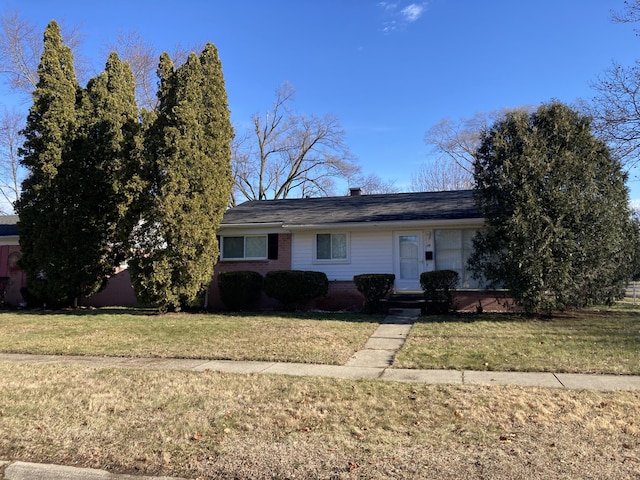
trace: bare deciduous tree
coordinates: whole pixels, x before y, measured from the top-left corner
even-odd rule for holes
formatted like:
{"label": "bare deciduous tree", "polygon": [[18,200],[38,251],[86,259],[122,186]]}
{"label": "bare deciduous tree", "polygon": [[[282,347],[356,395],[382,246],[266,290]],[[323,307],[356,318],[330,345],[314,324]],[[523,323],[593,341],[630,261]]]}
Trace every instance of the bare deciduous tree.
{"label": "bare deciduous tree", "polygon": [[[627,171],[639,164],[638,154],[640,153],[640,61],[636,60],[635,64],[631,66],[623,66],[616,62],[597,79],[593,86],[597,93],[593,100],[592,105],[587,107],[587,111],[593,117],[593,127],[597,135],[608,143],[617,157],[621,159]],[[640,21],[640,0],[630,0],[624,2],[625,8],[622,12],[612,12],[613,20],[622,23],[631,23]]]}
{"label": "bare deciduous tree", "polygon": [[[0,73],[7,75],[9,88],[16,93],[31,94],[38,81],[37,69],[42,52],[43,46],[42,38],[43,32],[32,23],[20,16],[18,10],[5,10],[0,15]],[[69,46],[74,53],[76,75],[81,79],[87,76],[89,70],[88,61],[79,54],[79,48],[84,38],[78,26],[71,28],[63,28],[65,44]]]}
{"label": "bare deciduous tree", "polygon": [[37,67],[42,49],[41,32],[37,31],[34,25],[21,18],[16,11],[6,11],[0,18],[0,71],[8,77],[8,84],[12,90],[27,93],[31,93],[37,82]]}
{"label": "bare deciduous tree", "polygon": [[612,17],[615,22],[624,23],[632,23],[640,21],[640,0],[624,0],[624,8],[622,12],[612,11]]}
{"label": "bare deciduous tree", "polygon": [[252,119],[252,130],[239,138],[233,149],[233,170],[235,185],[232,200],[233,205],[240,199],[254,200],[277,199],[292,197],[315,197],[333,194],[335,178],[349,179],[360,173],[360,169],[355,163],[345,142],[345,133],[336,117],[332,115],[322,117],[295,114],[290,107],[295,91],[291,84],[285,83],[276,90],[276,98],[271,109],[263,115],[255,114]]}
{"label": "bare deciduous tree", "polygon": [[[30,95],[38,82],[38,66],[43,48],[43,33],[32,23],[20,16],[18,10],[4,10],[0,15],[0,74],[3,74],[10,91],[19,95]],[[25,121],[26,113],[5,109],[0,114],[0,189],[1,203],[0,212],[9,213],[20,194],[20,188],[24,174],[18,160],[18,149],[23,141],[20,131]],[[66,29],[65,41],[72,49],[77,51],[82,41],[82,36],[78,27]],[[83,57],[76,55],[76,72],[88,72],[88,64]]]}
{"label": "bare deciduous tree", "polygon": [[[160,53],[153,45],[142,38],[138,31],[120,31],[113,42],[107,44],[108,52],[114,51],[118,53],[119,57],[128,63],[133,73],[136,84],[136,96],[138,107],[153,111],[157,105],[157,77],[156,73],[159,61]],[[184,63],[191,51],[201,51],[197,48],[189,50],[178,45],[170,55],[176,67]]]}
{"label": "bare deciduous tree", "polygon": [[17,111],[5,111],[0,114],[0,193],[2,197],[0,209],[0,213],[10,213],[13,209],[14,202],[18,199],[20,192],[20,188],[24,175],[24,171],[20,168],[18,154],[18,148],[22,145],[23,139],[20,132],[24,126],[25,117]]}
{"label": "bare deciduous tree", "polygon": [[107,45],[108,51],[114,51],[118,53],[119,57],[128,63],[134,76],[136,88],[136,97],[139,106],[152,110],[155,108],[157,101],[155,84],[157,77],[155,73],[158,65],[158,60],[159,56],[153,46],[143,40],[138,32],[126,32],[120,31],[117,35],[115,40]]}
{"label": "bare deciduous tree", "polygon": [[445,118],[430,128],[425,134],[425,143],[431,146],[435,157],[433,162],[423,164],[412,176],[411,187],[412,191],[434,191],[464,189],[473,187],[473,165],[476,151],[480,144],[481,132],[492,125],[496,120],[504,116],[508,111],[521,110],[531,111],[531,107],[521,107],[516,109],[501,109],[488,112],[480,112],[469,118],[462,118],[456,121],[449,118]]}
{"label": "bare deciduous tree", "polygon": [[361,175],[354,178],[351,182],[352,186],[360,187],[364,194],[377,194],[396,193],[400,190],[395,184],[395,180],[386,180],[380,177],[376,174],[369,174],[367,175]]}
{"label": "bare deciduous tree", "polygon": [[593,86],[597,93],[593,100],[592,106],[588,110],[593,119],[593,126],[598,136],[608,143],[617,157],[621,159],[628,170],[638,163],[638,153],[640,153],[640,63],[631,67],[627,67],[614,63],[597,81]]}
{"label": "bare deciduous tree", "polygon": [[441,156],[436,158],[432,162],[422,164],[416,172],[412,173],[411,180],[411,190],[415,192],[430,191],[442,191],[472,189],[474,184],[473,176],[458,163],[449,157]]}

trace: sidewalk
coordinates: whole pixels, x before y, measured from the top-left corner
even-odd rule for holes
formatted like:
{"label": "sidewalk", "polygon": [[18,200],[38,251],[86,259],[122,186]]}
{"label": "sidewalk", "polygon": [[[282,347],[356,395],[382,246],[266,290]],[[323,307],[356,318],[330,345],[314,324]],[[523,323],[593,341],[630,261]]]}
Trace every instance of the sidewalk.
{"label": "sidewalk", "polygon": [[0,460],[0,479],[9,480],[187,480],[173,477],[155,477],[134,475],[114,474],[103,470],[63,466],[47,464],[40,464],[25,462],[10,462]]}
{"label": "sidewalk", "polygon": [[[630,391],[640,390],[640,376],[593,375],[540,372],[517,372],[391,369],[395,355],[402,347],[415,320],[419,315],[419,310],[392,310],[361,350],[355,353],[344,366],[275,362],[137,358],[8,354],[0,353],[0,362],[14,363],[70,365],[94,368],[120,368],[205,371],[241,374],[273,374],[297,376],[317,376],[353,379],[378,379],[388,381],[428,384],[479,385],[504,385],[609,391],[623,390]],[[11,480],[182,480],[168,477],[155,477],[113,474],[103,470],[0,460],[0,479]]]}
{"label": "sidewalk", "polygon": [[[316,376],[351,379],[376,379],[400,382],[410,382],[426,384],[493,385],[505,385],[610,391],[620,390],[633,391],[640,390],[640,376],[616,375],[599,375],[541,372],[517,372],[395,369],[390,367],[349,365],[341,366],[293,363],[242,361],[218,361],[174,359],[111,358],[105,357],[73,357],[41,355],[0,354],[0,362],[17,363],[71,365],[98,368],[129,368],[166,370],[213,371],[236,374],[275,374],[295,376]],[[358,358],[370,358],[361,353]]]}

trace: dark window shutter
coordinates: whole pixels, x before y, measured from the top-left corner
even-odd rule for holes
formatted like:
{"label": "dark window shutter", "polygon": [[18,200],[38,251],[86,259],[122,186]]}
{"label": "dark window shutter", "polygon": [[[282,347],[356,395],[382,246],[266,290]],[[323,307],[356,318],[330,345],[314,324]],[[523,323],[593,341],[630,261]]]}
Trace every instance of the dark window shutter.
{"label": "dark window shutter", "polygon": [[270,260],[274,260],[278,259],[278,234],[268,234],[268,259]]}

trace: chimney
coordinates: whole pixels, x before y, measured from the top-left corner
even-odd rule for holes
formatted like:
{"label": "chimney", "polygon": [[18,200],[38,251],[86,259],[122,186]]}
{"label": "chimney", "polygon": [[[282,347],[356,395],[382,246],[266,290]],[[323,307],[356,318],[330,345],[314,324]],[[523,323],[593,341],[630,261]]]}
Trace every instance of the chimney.
{"label": "chimney", "polygon": [[350,191],[350,196],[360,196],[362,193],[362,191],[360,187],[354,187],[349,189]]}

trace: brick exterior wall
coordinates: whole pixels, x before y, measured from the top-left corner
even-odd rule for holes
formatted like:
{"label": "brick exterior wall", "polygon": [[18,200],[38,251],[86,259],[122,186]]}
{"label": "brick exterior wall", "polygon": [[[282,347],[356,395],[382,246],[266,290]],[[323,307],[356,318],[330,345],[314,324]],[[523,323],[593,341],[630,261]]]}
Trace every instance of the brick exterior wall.
{"label": "brick exterior wall", "polygon": [[20,289],[26,285],[26,276],[23,271],[19,270],[15,262],[21,257],[19,245],[2,245],[0,248],[0,276],[4,279],[0,282],[4,290],[2,299],[7,305],[16,306],[23,302],[22,296]]}
{"label": "brick exterior wall", "polygon": [[454,293],[454,299],[453,306],[454,310],[464,312],[497,312],[518,311],[513,299],[508,296],[508,292],[504,291],[469,291],[459,290]]}
{"label": "brick exterior wall", "polygon": [[90,297],[80,299],[79,305],[88,306],[98,307],[118,305],[133,305],[137,304],[137,299],[131,281],[129,269],[117,269],[116,273],[109,278],[107,285],[104,290]]}
{"label": "brick exterior wall", "polygon": [[315,299],[308,304],[306,308],[332,311],[355,310],[359,310],[363,307],[365,300],[364,296],[358,291],[353,281],[330,281],[327,296],[321,298]]}
{"label": "brick exterior wall", "polygon": [[[273,260],[249,261],[219,261],[214,268],[214,274],[208,290],[208,308],[214,310],[223,310],[225,307],[220,297],[217,279],[218,275],[223,272],[234,271],[254,271],[259,273],[264,277],[267,272],[277,270],[291,270],[291,234],[280,233],[278,236],[278,258]],[[258,307],[268,309],[273,309],[278,307],[278,302],[266,296],[263,291]]]}

